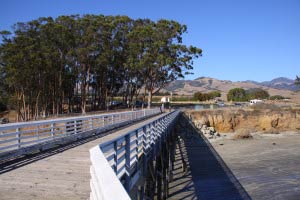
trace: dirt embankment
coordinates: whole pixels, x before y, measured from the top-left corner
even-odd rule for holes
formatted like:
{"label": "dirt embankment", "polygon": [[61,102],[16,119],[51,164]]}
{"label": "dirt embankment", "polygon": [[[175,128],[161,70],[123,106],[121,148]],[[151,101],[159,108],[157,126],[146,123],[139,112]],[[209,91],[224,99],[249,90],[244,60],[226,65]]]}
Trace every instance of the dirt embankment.
{"label": "dirt embankment", "polygon": [[192,111],[187,111],[187,114],[191,116],[193,121],[197,125],[205,125],[213,127],[219,132],[222,133],[234,132],[243,129],[251,130],[251,132],[262,132],[275,133],[279,131],[293,131],[300,132],[300,109],[283,109],[277,108],[279,109],[218,109],[214,110]]}

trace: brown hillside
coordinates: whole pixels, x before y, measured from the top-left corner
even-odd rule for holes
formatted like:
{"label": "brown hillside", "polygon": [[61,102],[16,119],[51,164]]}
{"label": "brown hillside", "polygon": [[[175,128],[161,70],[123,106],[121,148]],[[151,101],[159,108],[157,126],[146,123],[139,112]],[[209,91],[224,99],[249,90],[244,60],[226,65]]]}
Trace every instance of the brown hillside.
{"label": "brown hillside", "polygon": [[179,95],[192,95],[196,92],[208,92],[217,90],[221,92],[222,93],[222,97],[225,101],[226,95],[230,89],[235,88],[251,89],[252,88],[260,88],[265,90],[269,92],[270,95],[281,95],[285,97],[289,97],[294,102],[300,102],[300,92],[291,91],[289,90],[277,89],[265,86],[262,86],[253,82],[249,81],[241,82],[235,82],[224,80],[220,80],[212,78],[207,77],[203,77],[193,80],[181,80],[175,81],[171,83],[166,87],[164,91],[171,91]]}

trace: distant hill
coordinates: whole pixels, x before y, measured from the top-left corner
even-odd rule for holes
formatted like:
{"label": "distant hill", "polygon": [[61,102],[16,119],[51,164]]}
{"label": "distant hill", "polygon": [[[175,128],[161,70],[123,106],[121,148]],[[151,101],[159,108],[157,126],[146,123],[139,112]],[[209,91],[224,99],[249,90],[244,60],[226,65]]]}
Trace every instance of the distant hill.
{"label": "distant hill", "polygon": [[226,98],[226,94],[230,89],[238,87],[246,89],[259,88],[263,89],[269,92],[270,95],[280,95],[291,98],[296,99],[300,98],[300,93],[295,91],[300,90],[294,84],[294,80],[282,77],[274,79],[270,81],[260,82],[250,81],[252,80],[234,82],[227,80],[219,80],[214,78],[206,77],[200,77],[193,80],[177,80],[172,82],[165,87],[164,91],[172,92],[179,95],[192,95],[196,92],[208,92],[217,90],[222,93],[223,98]]}
{"label": "distant hill", "polygon": [[259,83],[258,84],[269,87],[277,89],[282,89],[287,90],[296,91],[300,88],[294,84],[294,80],[288,78],[282,77],[278,77],[280,78],[276,78],[270,81],[267,81]]}

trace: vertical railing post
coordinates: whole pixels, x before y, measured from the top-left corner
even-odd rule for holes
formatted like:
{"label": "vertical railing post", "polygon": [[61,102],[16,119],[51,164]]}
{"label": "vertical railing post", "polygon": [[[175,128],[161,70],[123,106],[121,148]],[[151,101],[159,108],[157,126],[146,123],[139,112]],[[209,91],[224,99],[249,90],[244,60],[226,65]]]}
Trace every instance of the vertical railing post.
{"label": "vertical railing post", "polygon": [[50,126],[50,130],[51,136],[53,139],[54,135],[54,123],[51,123]]}
{"label": "vertical railing post", "polygon": [[125,165],[126,174],[125,179],[125,188],[127,192],[129,192],[131,179],[130,167],[131,169],[130,162],[130,136],[131,134],[130,133],[125,136]]}
{"label": "vertical railing post", "polygon": [[37,125],[36,129],[35,133],[36,131],[36,137],[38,141],[39,139],[39,126]]}
{"label": "vertical railing post", "polygon": [[93,118],[89,118],[88,121],[90,129],[91,130],[93,130],[94,129],[93,124]]}
{"label": "vertical railing post", "polygon": [[21,139],[20,132],[20,128],[16,128],[16,134],[18,146],[19,149],[21,146]]}
{"label": "vertical railing post", "polygon": [[77,120],[75,120],[74,123],[74,134],[78,133],[77,132]]}

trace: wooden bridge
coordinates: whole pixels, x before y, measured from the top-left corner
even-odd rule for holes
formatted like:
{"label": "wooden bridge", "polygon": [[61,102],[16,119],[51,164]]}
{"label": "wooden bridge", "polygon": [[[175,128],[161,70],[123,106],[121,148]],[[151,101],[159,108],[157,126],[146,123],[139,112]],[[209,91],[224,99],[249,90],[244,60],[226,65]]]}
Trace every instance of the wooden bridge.
{"label": "wooden bridge", "polygon": [[[0,135],[2,147],[1,159],[0,172],[0,199],[131,199],[251,199],[246,192],[209,144],[196,130],[186,117],[178,111],[170,113],[159,114],[160,110],[149,110],[145,111],[127,112],[109,115],[89,116],[82,118],[71,118],[53,122],[39,122],[30,128],[25,124],[21,124],[20,128],[15,125],[9,130],[8,125],[0,127]],[[50,138],[35,142],[32,146],[22,146],[22,139],[27,139],[28,136],[36,140],[41,140],[37,133],[48,134]],[[10,142],[14,141],[17,145],[9,143],[10,150],[5,149],[5,140]],[[15,130],[17,140],[12,140],[13,130]],[[36,135],[30,135],[28,130],[35,131]]]}

